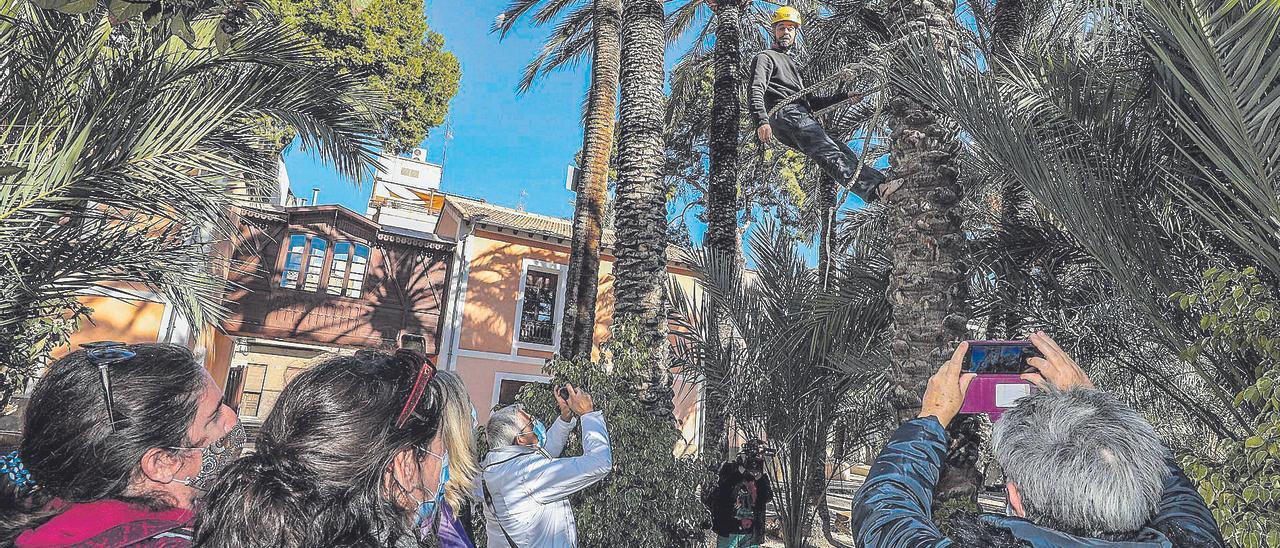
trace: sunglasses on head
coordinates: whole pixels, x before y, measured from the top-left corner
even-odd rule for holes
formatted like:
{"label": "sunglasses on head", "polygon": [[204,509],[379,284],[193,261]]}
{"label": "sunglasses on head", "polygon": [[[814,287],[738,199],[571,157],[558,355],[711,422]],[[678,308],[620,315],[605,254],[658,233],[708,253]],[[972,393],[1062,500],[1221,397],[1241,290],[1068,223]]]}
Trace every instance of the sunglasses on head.
{"label": "sunglasses on head", "polygon": [[406,360],[420,361],[421,365],[412,388],[404,405],[395,422],[396,429],[403,428],[410,417],[414,417],[420,420],[425,420],[416,409],[436,372],[434,364],[430,359],[414,351],[402,349],[396,352],[397,357]]}
{"label": "sunglasses on head", "polygon": [[117,432],[116,419],[114,415],[114,401],[109,374],[109,369],[111,365],[127,361],[135,357],[136,353],[128,349],[125,343],[110,341],[100,341],[80,345],[86,352],[86,357],[90,364],[96,366],[99,370],[101,383],[111,428],[113,433]]}

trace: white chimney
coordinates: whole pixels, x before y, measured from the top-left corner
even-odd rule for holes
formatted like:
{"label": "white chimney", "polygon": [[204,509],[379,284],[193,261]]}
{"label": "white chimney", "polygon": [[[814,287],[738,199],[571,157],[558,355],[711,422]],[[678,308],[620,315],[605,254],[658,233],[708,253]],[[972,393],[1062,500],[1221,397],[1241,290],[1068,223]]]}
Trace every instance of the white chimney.
{"label": "white chimney", "polygon": [[318,196],[320,191],[320,187],[313,187],[311,201],[312,205],[318,205]]}

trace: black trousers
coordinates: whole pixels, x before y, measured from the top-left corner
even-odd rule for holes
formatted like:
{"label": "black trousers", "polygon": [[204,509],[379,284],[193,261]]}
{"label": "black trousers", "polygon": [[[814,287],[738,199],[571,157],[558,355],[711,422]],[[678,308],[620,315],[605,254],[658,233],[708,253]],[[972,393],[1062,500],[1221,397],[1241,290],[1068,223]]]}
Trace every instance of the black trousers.
{"label": "black trousers", "polygon": [[817,121],[809,107],[805,104],[791,103],[781,108],[770,120],[774,136],[782,143],[799,151],[812,160],[830,177],[839,184],[846,185],[867,203],[878,199],[877,190],[879,185],[885,182],[886,176],[878,170],[868,165],[863,165],[856,182],[852,180],[859,166],[858,156],[845,143],[832,139]]}

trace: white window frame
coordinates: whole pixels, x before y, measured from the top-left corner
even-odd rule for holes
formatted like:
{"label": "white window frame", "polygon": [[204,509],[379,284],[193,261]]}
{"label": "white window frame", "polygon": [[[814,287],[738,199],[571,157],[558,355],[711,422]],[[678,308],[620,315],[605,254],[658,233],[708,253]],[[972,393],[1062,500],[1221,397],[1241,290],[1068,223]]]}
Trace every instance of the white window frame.
{"label": "white window frame", "polygon": [[491,408],[499,403],[502,381],[507,380],[530,382],[551,383],[551,376],[523,374],[500,371],[495,373],[491,398],[489,404]]}
{"label": "white window frame", "polygon": [[[568,265],[527,258],[523,258],[516,304],[511,355],[516,356],[519,349],[526,349],[553,352],[558,352],[563,324],[563,314],[566,300]],[[554,323],[553,338],[553,344],[549,345],[521,341],[519,337],[523,318],[523,308],[527,274],[529,270],[557,275],[556,292],[556,302],[553,318]]]}

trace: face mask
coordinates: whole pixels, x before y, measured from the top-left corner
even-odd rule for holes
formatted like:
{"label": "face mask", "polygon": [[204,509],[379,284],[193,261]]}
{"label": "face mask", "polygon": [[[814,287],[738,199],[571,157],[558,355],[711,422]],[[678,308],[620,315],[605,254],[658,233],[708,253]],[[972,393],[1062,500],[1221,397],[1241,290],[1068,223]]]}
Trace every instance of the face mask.
{"label": "face mask", "polygon": [[446,483],[449,481],[450,473],[450,462],[449,455],[446,453],[443,458],[438,487],[437,491],[434,497],[421,503],[418,508],[417,515],[417,522],[420,527],[430,522],[436,515],[443,501]]}
{"label": "face mask", "polygon": [[170,449],[201,449],[201,466],[199,471],[195,476],[184,479],[173,480],[201,491],[206,491],[209,485],[223,469],[239,457],[247,438],[247,434],[242,424],[237,421],[236,425],[222,438],[203,448],[181,447],[174,447]]}
{"label": "face mask", "polygon": [[537,447],[542,448],[546,447],[546,428],[543,422],[535,419],[535,420],[532,426],[533,432],[537,438]]}

